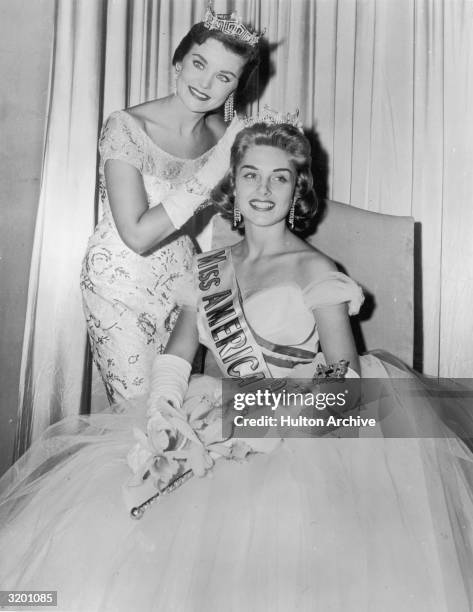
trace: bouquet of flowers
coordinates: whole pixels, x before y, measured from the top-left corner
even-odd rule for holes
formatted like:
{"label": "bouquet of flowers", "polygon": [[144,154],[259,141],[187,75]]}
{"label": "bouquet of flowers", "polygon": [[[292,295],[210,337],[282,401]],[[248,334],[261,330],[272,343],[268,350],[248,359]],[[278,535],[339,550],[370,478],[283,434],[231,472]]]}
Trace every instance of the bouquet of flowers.
{"label": "bouquet of flowers", "polygon": [[[154,498],[177,487],[172,484],[181,483],[191,475],[204,476],[212,467],[218,457],[242,461],[253,449],[244,440],[222,439],[222,407],[219,387],[209,394],[208,377],[201,377],[190,388],[191,392],[181,408],[177,408],[160,396],[148,405],[146,432],[136,427],[133,431],[136,442],[127,455],[127,462],[133,474],[128,484],[130,486],[140,486],[150,478],[157,492]],[[141,506],[149,505],[150,499]]]}

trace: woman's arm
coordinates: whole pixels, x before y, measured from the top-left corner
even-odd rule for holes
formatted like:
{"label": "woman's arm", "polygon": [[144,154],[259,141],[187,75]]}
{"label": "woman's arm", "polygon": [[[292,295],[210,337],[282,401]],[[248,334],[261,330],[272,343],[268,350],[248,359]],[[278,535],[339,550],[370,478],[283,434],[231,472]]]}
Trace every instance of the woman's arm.
{"label": "woman's arm", "polygon": [[[243,123],[235,119],[227,129],[218,120],[208,121],[217,143],[215,149],[206,162],[195,174],[193,178],[169,194],[159,205],[149,208],[147,196],[140,170],[131,163],[111,155],[109,150],[104,151],[104,173],[111,211],[119,234],[125,244],[135,252],[142,254],[157,246],[190,219],[200,205],[206,201],[210,192],[223,177],[229,166],[230,151],[235,135],[243,128]],[[108,130],[120,129],[120,125],[115,125],[118,118],[114,117],[107,122]],[[107,139],[103,138],[102,149],[106,149],[105,144]],[[131,141],[132,151],[136,149],[135,143]],[[139,157],[139,152],[135,152],[135,157]]]}
{"label": "woman's arm", "polygon": [[198,334],[196,322],[196,314],[194,310],[184,308],[180,314],[167,345],[165,353],[155,357],[152,368],[150,391],[148,401],[149,408],[155,408],[159,410],[163,400],[170,403],[177,409],[182,406],[188,386],[188,381],[191,371],[191,367],[198,345]]}
{"label": "woman's arm", "polygon": [[[318,308],[314,312],[318,328],[321,347],[326,360],[327,364],[335,364],[342,360],[347,361],[349,367],[359,376],[361,371],[360,364],[349,320],[347,302],[336,305]],[[347,378],[356,378],[348,386],[345,380],[343,392],[349,391],[345,398],[343,405],[328,409],[331,415],[337,417],[347,416],[355,411],[354,416],[358,415],[359,404],[361,393],[361,381],[352,374],[347,374]],[[334,392],[330,382],[324,386],[324,392]],[[326,433],[325,427],[319,430],[320,435]],[[328,427],[329,432],[334,428]]]}
{"label": "woman's arm", "polygon": [[360,364],[349,320],[347,303],[340,304],[318,308],[314,310],[314,314],[316,321],[322,350],[324,354],[327,364],[336,363],[342,360],[348,361],[350,367],[359,375],[360,373]]}
{"label": "woman's arm", "polygon": [[165,209],[162,205],[149,208],[142,177],[138,169],[124,161],[113,159],[108,159],[105,164],[105,178],[111,211],[119,234],[124,243],[135,252],[141,254],[156,246],[176,230]]}
{"label": "woman's arm", "polygon": [[[236,135],[244,126],[243,122],[236,119],[226,128],[219,118],[209,118],[207,122],[217,143],[213,152],[191,179],[165,197],[159,205],[149,208],[147,196],[139,166],[127,162],[125,154],[117,159],[114,147],[107,146],[112,130],[118,130],[118,136],[123,136],[122,120],[118,114],[112,114],[108,121],[101,140],[101,155],[104,160],[104,173],[111,211],[119,234],[125,244],[135,252],[142,254],[157,246],[189,220],[201,204],[207,200],[211,191],[222,178],[229,167],[231,146]],[[133,154],[131,158],[142,158],[135,142],[129,138],[128,144]]]}

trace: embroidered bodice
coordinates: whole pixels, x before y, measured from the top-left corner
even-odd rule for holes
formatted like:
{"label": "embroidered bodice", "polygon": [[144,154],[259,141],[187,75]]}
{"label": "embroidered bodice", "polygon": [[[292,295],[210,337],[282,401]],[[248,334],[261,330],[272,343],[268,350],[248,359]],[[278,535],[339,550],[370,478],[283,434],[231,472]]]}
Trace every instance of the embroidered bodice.
{"label": "embroidered bodice", "polygon": [[[134,117],[122,109],[112,113],[104,124],[99,142],[100,159],[99,180],[101,219],[99,226],[115,227],[110,209],[104,176],[105,161],[115,159],[127,162],[137,168],[142,176],[149,206],[154,207],[178,188],[193,180],[196,173],[215,157],[222,160],[222,165],[228,167],[229,152],[235,133],[239,128],[240,121],[236,116],[224,135],[216,145],[200,156],[194,159],[185,159],[177,157],[161,149],[148,135]],[[215,184],[220,180],[221,176],[215,176]]]}

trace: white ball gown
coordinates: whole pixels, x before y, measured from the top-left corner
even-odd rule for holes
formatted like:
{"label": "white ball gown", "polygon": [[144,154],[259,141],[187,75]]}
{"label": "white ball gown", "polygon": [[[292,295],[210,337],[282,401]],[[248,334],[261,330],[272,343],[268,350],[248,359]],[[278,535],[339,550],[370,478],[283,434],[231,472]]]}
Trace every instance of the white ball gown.
{"label": "white ball gown", "polygon": [[[0,588],[58,590],[58,610],[105,611],[290,611],[383,612],[389,611],[466,612],[473,605],[473,465],[471,451],[454,434],[436,438],[377,438],[339,439],[333,436],[280,440],[271,452],[254,454],[242,462],[219,460],[204,478],[195,477],[149,508],[139,522],[131,519],[125,500],[130,471],[125,458],[134,441],[132,426],[145,427],[145,400],[123,404],[119,412],[69,419],[53,426],[1,480]],[[258,336],[277,344],[317,350],[318,340],[312,309],[322,303],[357,302],[359,288],[342,274],[333,274],[301,291],[295,283],[260,292],[244,300],[244,316]],[[405,369],[370,355],[361,358],[363,376],[415,377]],[[208,376],[192,380],[188,397],[215,393],[220,383]],[[303,364],[288,369],[268,365],[274,376],[309,376],[314,366]],[[199,312],[201,341],[211,345]],[[391,403],[402,410],[396,398]]]}

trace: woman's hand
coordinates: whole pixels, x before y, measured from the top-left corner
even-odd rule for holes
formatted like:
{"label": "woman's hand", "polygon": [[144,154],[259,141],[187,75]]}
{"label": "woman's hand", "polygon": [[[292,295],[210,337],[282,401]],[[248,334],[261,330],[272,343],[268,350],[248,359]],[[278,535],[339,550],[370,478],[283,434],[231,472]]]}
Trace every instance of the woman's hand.
{"label": "woman's hand", "polygon": [[211,154],[207,163],[196,173],[195,178],[198,183],[207,191],[211,191],[222,178],[229,169],[230,163],[230,155],[231,147],[237,134],[245,127],[242,121],[236,117],[228,127],[225,133],[225,140],[218,143],[215,151]]}

